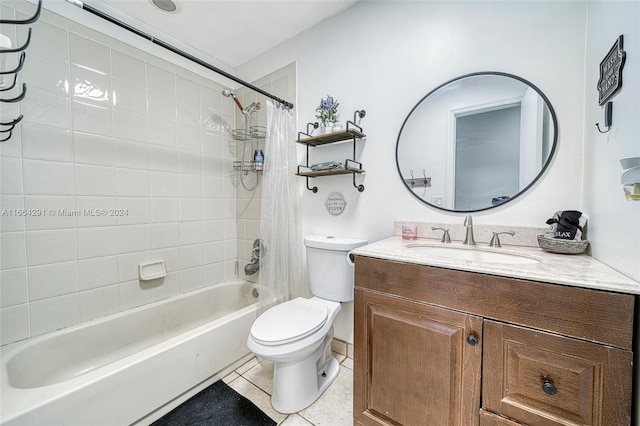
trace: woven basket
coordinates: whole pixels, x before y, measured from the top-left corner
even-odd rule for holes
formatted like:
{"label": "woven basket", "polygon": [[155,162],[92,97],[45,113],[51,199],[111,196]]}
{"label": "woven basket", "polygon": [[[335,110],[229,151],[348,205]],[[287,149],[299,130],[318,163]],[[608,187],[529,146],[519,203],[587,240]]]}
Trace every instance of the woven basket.
{"label": "woven basket", "polygon": [[579,254],[584,252],[587,248],[589,244],[588,240],[577,241],[575,240],[565,240],[546,237],[545,235],[538,235],[537,238],[539,246],[544,250],[555,253],[564,254]]}

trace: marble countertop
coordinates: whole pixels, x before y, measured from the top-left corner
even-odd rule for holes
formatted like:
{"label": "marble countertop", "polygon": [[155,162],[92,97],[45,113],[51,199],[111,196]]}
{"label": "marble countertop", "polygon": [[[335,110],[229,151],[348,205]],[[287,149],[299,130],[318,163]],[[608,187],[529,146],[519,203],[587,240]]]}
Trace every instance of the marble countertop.
{"label": "marble countertop", "polygon": [[[544,251],[538,247],[510,246],[503,243],[501,248],[492,248],[482,243],[471,247],[458,242],[447,244],[441,243],[439,239],[421,238],[414,240],[404,240],[399,236],[395,236],[354,249],[352,253],[356,255],[465,271],[482,273],[529,280],[640,295],[640,284],[586,254],[572,255],[557,254]],[[540,262],[532,264],[519,264],[485,263],[456,260],[422,254],[418,251],[406,247],[415,243],[439,247],[443,246],[468,250],[478,250],[518,255],[533,258]]]}

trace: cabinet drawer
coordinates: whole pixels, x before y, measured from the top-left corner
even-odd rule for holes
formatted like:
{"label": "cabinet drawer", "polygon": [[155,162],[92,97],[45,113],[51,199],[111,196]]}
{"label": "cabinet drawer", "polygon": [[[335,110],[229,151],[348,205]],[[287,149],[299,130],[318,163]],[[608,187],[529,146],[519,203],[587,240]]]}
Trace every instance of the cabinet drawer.
{"label": "cabinet drawer", "polygon": [[522,426],[522,424],[514,422],[510,420],[492,413],[488,412],[484,410],[480,410],[480,426]]}
{"label": "cabinet drawer", "polygon": [[552,334],[486,320],[484,324],[484,338],[482,398],[483,408],[522,423],[540,425],[558,425],[577,424],[582,425],[617,426],[630,425],[632,377],[632,352]]}

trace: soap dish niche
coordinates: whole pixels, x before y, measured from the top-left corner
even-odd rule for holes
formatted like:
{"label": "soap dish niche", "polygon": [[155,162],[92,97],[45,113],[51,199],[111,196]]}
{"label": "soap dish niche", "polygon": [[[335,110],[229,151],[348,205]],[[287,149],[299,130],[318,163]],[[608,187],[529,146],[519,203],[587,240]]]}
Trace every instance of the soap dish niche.
{"label": "soap dish niche", "polygon": [[165,277],[166,275],[166,271],[165,264],[164,260],[160,260],[151,262],[139,264],[138,270],[139,274],[139,280],[143,281],[147,281]]}

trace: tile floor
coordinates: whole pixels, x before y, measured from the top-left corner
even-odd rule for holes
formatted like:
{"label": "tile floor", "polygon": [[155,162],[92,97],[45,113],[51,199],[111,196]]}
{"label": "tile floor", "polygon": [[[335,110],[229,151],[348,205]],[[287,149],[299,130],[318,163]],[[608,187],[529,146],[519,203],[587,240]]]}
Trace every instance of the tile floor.
{"label": "tile floor", "polygon": [[336,379],[314,404],[295,414],[282,414],[273,409],[270,402],[273,372],[273,362],[253,358],[223,379],[233,389],[250,400],[281,426],[349,426],[353,425],[352,416],[352,399],[353,359],[343,354],[335,351],[337,346],[333,345],[334,355],[340,364],[340,372]]}

